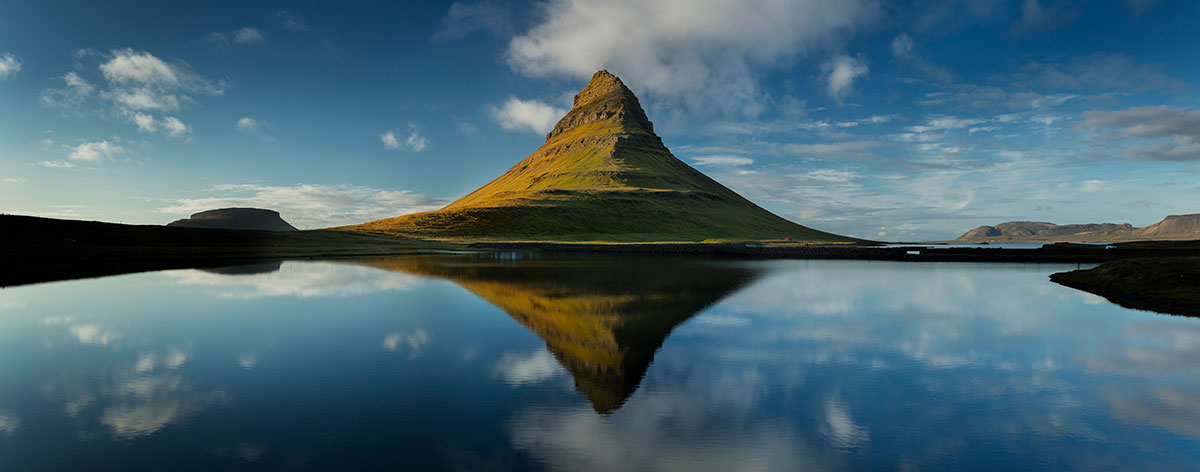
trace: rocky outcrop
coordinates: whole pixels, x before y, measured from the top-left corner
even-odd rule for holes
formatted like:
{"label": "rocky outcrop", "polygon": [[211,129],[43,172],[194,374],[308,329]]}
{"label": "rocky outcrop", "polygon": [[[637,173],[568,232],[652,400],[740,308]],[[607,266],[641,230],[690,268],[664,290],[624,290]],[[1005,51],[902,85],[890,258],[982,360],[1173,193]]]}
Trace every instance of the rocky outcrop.
{"label": "rocky outcrop", "polygon": [[166,226],[244,230],[275,231],[298,231],[295,227],[283,220],[278,212],[273,210],[252,208],[223,208],[195,213],[188,218],[171,222]]}

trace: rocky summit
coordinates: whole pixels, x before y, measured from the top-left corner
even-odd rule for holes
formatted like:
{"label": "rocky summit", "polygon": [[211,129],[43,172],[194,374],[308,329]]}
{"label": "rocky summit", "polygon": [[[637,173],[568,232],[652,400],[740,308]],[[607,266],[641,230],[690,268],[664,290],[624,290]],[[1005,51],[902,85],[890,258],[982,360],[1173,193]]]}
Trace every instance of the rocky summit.
{"label": "rocky summit", "polygon": [[252,208],[223,208],[195,213],[188,218],[171,222],[167,226],[245,230],[276,231],[298,231],[295,227],[283,220],[278,212],[273,210]]}
{"label": "rocky summit", "polygon": [[701,241],[715,239],[786,239],[800,241],[849,242],[850,238],[810,229],[770,213],[676,158],[657,135],[637,97],[618,77],[600,70],[574,99],[573,107],[555,126],[539,149],[487,184],[439,210],[413,214],[335,229],[377,235],[442,239],[596,241]]}

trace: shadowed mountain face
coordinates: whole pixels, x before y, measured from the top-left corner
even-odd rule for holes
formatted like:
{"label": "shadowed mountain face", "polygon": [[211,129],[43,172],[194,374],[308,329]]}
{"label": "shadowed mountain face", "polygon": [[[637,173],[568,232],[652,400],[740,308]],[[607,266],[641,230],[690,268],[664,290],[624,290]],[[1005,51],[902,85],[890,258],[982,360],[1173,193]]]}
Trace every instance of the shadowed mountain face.
{"label": "shadowed mountain face", "polygon": [[273,210],[250,208],[224,208],[199,212],[186,219],[182,219],[169,223],[168,226],[202,228],[272,231],[297,231],[297,229],[282,219],[279,213]]}
{"label": "shadowed mountain face", "polygon": [[637,388],[657,350],[675,327],[705,308],[749,284],[761,275],[760,270],[726,262],[701,262],[682,259],[603,259],[536,261],[504,261],[478,260],[473,256],[455,259],[442,256],[356,260],[352,263],[450,280],[500,308],[543,339],[560,364],[573,375],[577,389],[590,401],[596,412],[606,413],[616,410]]}
{"label": "shadowed mountain face", "polygon": [[955,240],[964,242],[981,241],[1059,241],[1108,242],[1134,240],[1183,240],[1200,239],[1200,214],[1168,215],[1164,220],[1144,228],[1137,228],[1127,223],[1123,224],[1104,223],[1100,224],[1086,224],[1056,225],[1052,223],[1019,221],[1002,223],[995,226],[981,226],[965,233]]}
{"label": "shadowed mountain face", "polygon": [[574,105],[549,134],[543,146],[493,181],[437,211],[402,216],[338,229],[391,236],[508,240],[697,241],[716,238],[741,239],[789,239],[811,241],[848,241],[852,239],[810,229],[772,214],[674,157],[661,141],[635,95],[617,78],[603,70],[595,74],[588,85],[575,97]]}

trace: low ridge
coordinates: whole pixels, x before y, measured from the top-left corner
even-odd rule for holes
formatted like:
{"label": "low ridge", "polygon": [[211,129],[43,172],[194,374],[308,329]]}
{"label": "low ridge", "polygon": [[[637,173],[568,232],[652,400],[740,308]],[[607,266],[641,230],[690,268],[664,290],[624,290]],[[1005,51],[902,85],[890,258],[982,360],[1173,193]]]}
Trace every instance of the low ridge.
{"label": "low ridge", "polygon": [[968,242],[1072,241],[1079,242],[1107,242],[1141,240],[1181,240],[1200,239],[1200,213],[1186,215],[1171,215],[1159,222],[1144,228],[1137,228],[1127,223],[1119,224],[1112,223],[1059,225],[1043,222],[1016,221],[1003,223],[993,226],[980,226],[963,234],[955,241]]}
{"label": "low ridge", "polygon": [[496,179],[439,210],[414,214],[333,229],[390,236],[455,239],[602,241],[701,241],[711,239],[787,239],[803,241],[848,242],[856,240],[807,228],[770,213],[673,156],[658,136],[635,95],[615,76],[603,70],[596,73],[585,88],[575,96],[573,107],[548,134],[544,145]]}

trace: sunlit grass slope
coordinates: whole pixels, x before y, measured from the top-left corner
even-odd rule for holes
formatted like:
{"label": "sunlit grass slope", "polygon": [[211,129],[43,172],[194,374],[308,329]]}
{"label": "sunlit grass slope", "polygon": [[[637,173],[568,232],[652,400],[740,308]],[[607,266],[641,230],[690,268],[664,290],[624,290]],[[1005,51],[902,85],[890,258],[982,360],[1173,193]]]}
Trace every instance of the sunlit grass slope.
{"label": "sunlit grass slope", "polygon": [[677,241],[790,239],[798,241],[849,242],[853,239],[807,228],[766,211],[673,156],[656,135],[636,97],[616,77],[601,70],[576,97],[573,109],[559,122],[542,147],[491,182],[439,210],[396,217],[335,229],[376,235],[444,239],[562,241]]}

